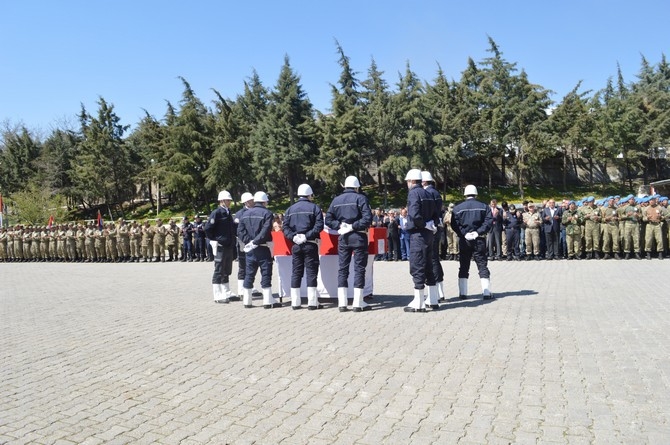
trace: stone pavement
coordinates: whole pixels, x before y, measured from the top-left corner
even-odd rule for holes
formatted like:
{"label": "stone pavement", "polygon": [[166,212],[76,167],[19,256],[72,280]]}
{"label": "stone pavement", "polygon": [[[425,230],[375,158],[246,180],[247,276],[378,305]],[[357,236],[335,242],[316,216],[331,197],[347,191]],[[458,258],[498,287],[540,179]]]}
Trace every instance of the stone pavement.
{"label": "stone pavement", "polygon": [[[412,291],[407,263],[375,263],[375,309],[364,313],[339,313],[332,304],[320,311],[244,308],[240,302],[217,306],[211,302],[211,263],[116,264],[0,264],[0,443],[15,444],[413,444],[666,444],[670,442],[670,303],[668,285],[669,261],[610,261],[491,262],[494,301],[452,299],[438,311],[421,314],[403,313]],[[456,296],[457,263],[444,261],[447,296]],[[481,292],[473,263],[470,294]]]}

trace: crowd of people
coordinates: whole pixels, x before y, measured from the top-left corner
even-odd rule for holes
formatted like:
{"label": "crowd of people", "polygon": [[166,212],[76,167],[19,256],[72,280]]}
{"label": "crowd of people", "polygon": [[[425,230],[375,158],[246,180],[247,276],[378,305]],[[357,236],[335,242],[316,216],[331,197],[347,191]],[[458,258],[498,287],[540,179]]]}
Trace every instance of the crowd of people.
{"label": "crowd of people", "polygon": [[[669,258],[670,212],[668,208],[668,197],[656,195],[637,197],[630,195],[625,197],[611,196],[596,200],[592,195],[578,201],[562,200],[559,205],[553,198],[537,204],[527,200],[517,205],[490,200],[489,205],[493,219],[491,230],[485,237],[488,261],[500,260],[617,259]],[[374,209],[372,227],[387,227],[387,251],[377,256],[375,260],[396,261],[408,261],[411,241],[406,226],[408,221],[407,208],[385,210],[380,208]],[[455,203],[451,203],[442,207],[439,229],[437,233],[440,259],[458,261],[460,254],[457,234],[451,227]]]}
{"label": "crowd of people", "polygon": [[86,225],[81,223],[53,224],[49,226],[16,225],[12,227],[0,229],[0,262],[134,262],[213,261],[213,254],[204,230],[205,224],[198,215],[192,223],[185,216],[178,226],[174,218],[167,221],[159,219],[142,223],[120,219],[115,223],[100,223],[92,222]]}

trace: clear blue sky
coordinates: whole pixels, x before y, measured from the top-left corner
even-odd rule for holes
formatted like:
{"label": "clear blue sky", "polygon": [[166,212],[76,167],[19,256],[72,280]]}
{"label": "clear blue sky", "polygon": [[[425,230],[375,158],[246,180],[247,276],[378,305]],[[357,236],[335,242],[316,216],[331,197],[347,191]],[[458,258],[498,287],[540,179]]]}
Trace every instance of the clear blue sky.
{"label": "clear blue sky", "polygon": [[161,120],[168,100],[177,107],[183,88],[178,76],[184,77],[205,104],[211,107],[212,87],[231,100],[243,91],[243,82],[255,68],[266,87],[274,86],[286,54],[314,106],[324,112],[330,108],[330,84],[336,83],[340,73],[334,40],[338,40],[362,81],[373,57],[392,88],[407,64],[421,79],[433,81],[439,63],[449,78],[458,80],[470,56],[477,62],[488,56],[488,35],[496,41],[505,58],[527,72],[530,81],[556,92],[552,97],[557,102],[582,79],[584,89],[603,89],[609,76],[615,78],[618,62],[627,82],[635,81],[642,55],[654,65],[668,52],[670,40],[670,4],[669,0],[631,1],[610,0],[428,1],[366,0],[197,1],[149,0],[84,1],[10,0],[3,2],[0,18],[0,123],[23,124],[30,129],[45,132],[68,121],[75,129],[81,102],[94,114],[99,96],[112,103],[123,124],[135,125],[143,115],[142,108]]}

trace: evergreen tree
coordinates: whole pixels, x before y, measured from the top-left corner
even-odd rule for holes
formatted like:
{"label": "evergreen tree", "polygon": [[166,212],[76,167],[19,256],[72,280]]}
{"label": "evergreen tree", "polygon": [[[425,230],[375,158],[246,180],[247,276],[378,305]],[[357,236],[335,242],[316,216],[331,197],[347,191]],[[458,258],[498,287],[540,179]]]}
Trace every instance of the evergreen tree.
{"label": "evergreen tree", "polygon": [[334,191],[347,175],[354,175],[361,178],[367,160],[373,157],[369,147],[369,140],[365,123],[365,118],[361,105],[361,95],[358,89],[359,83],[341,46],[336,41],[341,71],[338,86],[331,85],[332,97],[332,114],[326,115],[321,115],[318,122],[323,140],[319,152],[318,161],[308,170],[317,178],[325,182],[329,191]]}
{"label": "evergreen tree", "polygon": [[71,130],[55,129],[44,142],[42,152],[38,161],[42,178],[40,182],[44,188],[49,190],[53,193],[61,194],[72,202],[75,198],[73,190],[73,182],[70,176],[78,145],[81,141],[81,136]]}
{"label": "evergreen tree", "polygon": [[82,139],[77,148],[72,176],[77,194],[85,205],[95,203],[104,203],[108,205],[118,205],[123,213],[123,203],[135,196],[134,171],[134,165],[130,151],[122,136],[129,127],[120,124],[120,118],[115,114],[113,104],[108,104],[102,96],[98,101],[99,109],[96,117],[87,113],[83,106],[80,114],[81,130]]}
{"label": "evergreen tree", "polygon": [[458,169],[460,146],[457,135],[457,119],[456,86],[449,83],[440,66],[433,84],[427,86],[426,99],[430,130],[433,135],[434,157],[434,163],[429,164],[434,178],[438,181],[442,179],[446,191],[448,181],[453,181],[458,175]]}
{"label": "evergreen tree", "polygon": [[145,114],[135,129],[127,140],[139,160],[137,170],[136,181],[140,186],[140,192],[149,198],[153,209],[158,213],[161,206],[159,201],[158,205],[154,200],[154,195],[152,189],[152,183],[160,184],[166,176],[165,167],[166,169],[167,128],[145,110]]}
{"label": "evergreen tree", "polygon": [[305,166],[310,164],[317,152],[316,129],[311,104],[302,88],[299,77],[291,68],[288,57],[286,55],[275,89],[271,92],[268,110],[252,132],[250,142],[254,160],[256,177],[263,183],[270,194],[288,192],[290,201],[293,201],[298,186],[305,176]]}
{"label": "evergreen tree", "polygon": [[577,159],[583,151],[592,146],[593,123],[593,117],[589,110],[587,92],[579,92],[581,80],[562,100],[549,117],[548,126],[552,139],[552,144],[561,150],[563,161],[562,181],[564,190],[567,190],[567,175],[570,165],[577,177]]}
{"label": "evergreen tree", "polygon": [[206,172],[207,186],[223,189],[224,188],[239,195],[246,191],[258,189],[254,171],[253,158],[250,148],[250,136],[253,129],[263,117],[268,105],[267,92],[255,71],[249,81],[244,83],[244,92],[234,102],[223,98],[217,91],[218,100],[215,104],[215,127],[213,147],[214,151],[210,164]]}
{"label": "evergreen tree", "polygon": [[34,137],[31,133],[24,125],[16,129],[7,128],[3,131],[0,143],[0,189],[6,193],[10,194],[24,189],[35,177],[37,173],[37,167],[36,162],[42,151],[42,145],[38,139]]}
{"label": "evergreen tree", "polygon": [[368,70],[368,78],[361,83],[363,90],[361,94],[362,105],[369,137],[368,142],[374,165],[377,171],[377,182],[380,186],[388,183],[390,178],[397,180],[395,176],[383,171],[382,167],[392,151],[394,136],[397,131],[396,127],[397,119],[392,103],[392,97],[386,82],[382,77],[383,72],[379,71],[374,58]]}
{"label": "evergreen tree", "polygon": [[205,173],[212,155],[214,118],[195,94],[190,85],[185,79],[180,77],[184,87],[179,111],[175,114],[170,108],[166,117],[167,132],[166,141],[165,158],[159,168],[164,174],[160,186],[173,197],[177,204],[187,205],[197,209],[199,203],[210,203],[216,192],[214,188],[206,185]]}
{"label": "evergreen tree", "polygon": [[381,169],[393,175],[401,181],[409,168],[419,168],[433,164],[434,160],[432,150],[432,136],[429,132],[426,105],[424,96],[425,92],[424,85],[410,68],[409,62],[403,75],[399,75],[398,90],[392,97],[392,105],[397,114],[396,132],[393,138],[393,150],[383,164]]}

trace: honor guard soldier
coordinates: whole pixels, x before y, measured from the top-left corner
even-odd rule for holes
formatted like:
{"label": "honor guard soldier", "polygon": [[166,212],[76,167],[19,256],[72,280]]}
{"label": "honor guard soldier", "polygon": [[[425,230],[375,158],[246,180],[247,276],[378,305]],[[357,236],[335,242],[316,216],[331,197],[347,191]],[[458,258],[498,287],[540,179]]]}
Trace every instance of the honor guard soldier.
{"label": "honor guard soldier", "polygon": [[414,299],[403,311],[408,312],[426,312],[424,289],[428,284],[431,309],[439,309],[435,278],[433,270],[432,256],[434,252],[433,239],[437,229],[436,222],[439,217],[435,208],[435,201],[431,193],[422,187],[422,172],[418,169],[412,169],[407,174],[405,178],[409,192],[407,200],[407,219],[406,229],[410,237],[409,264],[414,286]]}
{"label": "honor guard soldier", "polygon": [[319,206],[313,203],[313,190],[308,184],[301,184],[298,189],[299,200],[285,211],[282,229],[285,237],[294,243],[291,249],[292,255],[291,298],[293,309],[301,309],[300,289],[303,276],[306,271],[308,310],[315,310],[323,307],[318,304],[317,289],[317,278],[319,267],[319,254],[317,241],[324,226],[322,210]]}
{"label": "honor guard soldier", "polygon": [[159,218],[156,221],[156,223],[153,229],[154,236],[153,237],[153,246],[155,258],[155,262],[165,262],[165,241],[167,230],[163,224],[163,220]]}
{"label": "honor guard soldier", "polygon": [[230,193],[224,190],[219,193],[218,197],[219,207],[211,213],[203,229],[210,241],[214,257],[214,272],[212,278],[214,303],[229,303],[231,295],[229,277],[232,272],[232,264],[234,259],[235,235],[233,217],[230,211],[230,206],[232,202],[232,197]]}
{"label": "honor guard soldier", "polygon": [[365,276],[368,259],[368,239],[367,232],[372,220],[372,212],[367,198],[363,194],[357,193],[361,182],[354,176],[349,176],[345,180],[343,193],[334,198],[326,214],[325,225],[338,232],[339,236],[338,243],[338,304],[340,312],[348,312],[347,300],[349,270],[353,252],[354,266],[354,288],[353,311],[358,312],[371,309],[369,305],[364,301],[363,292],[365,285]]}
{"label": "honor guard soldier", "polygon": [[[435,283],[426,282],[429,286],[429,306],[434,307],[438,305],[438,301],[444,301],[445,297],[443,289],[444,272],[440,260],[440,248],[441,236],[444,236],[444,228],[441,213],[443,205],[443,201],[440,193],[434,187],[435,182],[430,172],[426,171],[421,172],[422,185],[433,201],[433,209],[435,217],[433,219],[434,225],[437,229],[433,236],[432,255],[431,259],[433,276]],[[434,283],[436,294],[430,293],[434,290],[431,287]],[[410,242],[410,250],[411,248],[411,240]]]}
{"label": "honor guard soldier", "polygon": [[[236,244],[238,263],[237,286],[238,296],[242,296],[244,292],[244,282],[246,271],[246,254],[244,251],[244,245],[239,239]],[[254,197],[250,192],[246,192],[241,195],[240,200],[242,204],[242,208],[234,215],[235,229],[236,234],[240,220],[246,211],[254,206]]]}
{"label": "honor guard soldier", "polygon": [[252,290],[256,272],[260,267],[261,275],[261,283],[264,308],[269,309],[282,306],[273,296],[271,285],[273,260],[271,251],[267,244],[272,240],[271,233],[274,216],[272,212],[266,208],[269,199],[266,193],[259,191],[254,194],[254,207],[245,211],[239,222],[237,233],[238,238],[245,244],[244,251],[246,255],[246,267],[243,302],[245,308],[252,308]]}
{"label": "honor guard soldier", "polygon": [[487,266],[486,235],[490,229],[493,219],[490,207],[476,199],[478,193],[475,185],[467,185],[464,191],[465,201],[455,206],[451,226],[458,233],[460,253],[458,278],[459,298],[463,299],[467,298],[467,284],[469,276],[470,260],[474,258],[479,273],[484,299],[489,300],[494,298],[490,291],[490,272]]}

